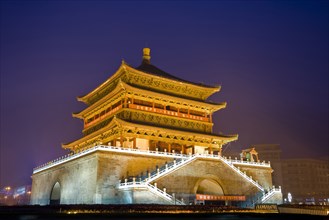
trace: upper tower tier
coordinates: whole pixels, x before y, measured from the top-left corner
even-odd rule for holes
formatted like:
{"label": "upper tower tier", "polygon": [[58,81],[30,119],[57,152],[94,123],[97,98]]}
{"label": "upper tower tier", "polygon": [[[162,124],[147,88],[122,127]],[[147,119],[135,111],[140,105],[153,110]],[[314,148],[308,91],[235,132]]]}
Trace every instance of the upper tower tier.
{"label": "upper tower tier", "polygon": [[191,81],[184,80],[174,76],[162,70],[151,64],[150,59],[150,48],[143,48],[143,60],[141,65],[135,68],[122,61],[122,62],[118,70],[109,78],[95,89],[82,97],[78,97],[78,100],[83,102],[90,106],[108,94],[116,87],[118,82],[121,81],[133,86],[140,88],[171,95],[178,97],[202,101],[204,101],[212,94],[220,90],[220,86],[212,86],[190,82]]}

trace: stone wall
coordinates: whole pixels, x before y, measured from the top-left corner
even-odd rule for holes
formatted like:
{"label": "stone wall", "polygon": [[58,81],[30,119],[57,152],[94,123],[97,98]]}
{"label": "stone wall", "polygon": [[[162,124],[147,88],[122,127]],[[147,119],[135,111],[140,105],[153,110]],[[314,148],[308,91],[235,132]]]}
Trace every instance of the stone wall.
{"label": "stone wall", "polygon": [[[126,178],[130,178],[142,175],[146,176],[148,171],[156,171],[156,166],[161,167],[174,159],[165,157],[111,152],[98,151],[53,167],[37,173],[32,176],[32,187],[31,204],[38,204],[45,205],[49,204],[51,193],[54,185],[58,182],[60,185],[61,193],[60,200],[61,204],[116,204],[149,203],[158,203],[162,204],[169,203],[151,192],[143,190],[117,190],[118,184]],[[184,196],[196,194],[201,181],[207,179],[216,182],[222,189],[225,195],[242,195],[253,196],[260,190],[244,178],[223,162],[206,159],[196,159],[190,163],[171,173],[156,180],[158,188],[163,189],[165,187],[168,193]],[[271,168],[264,168],[244,167],[243,169],[261,184],[267,186],[271,186]]]}
{"label": "stone wall", "polygon": [[99,152],[98,155],[97,187],[97,193],[102,195],[102,203],[105,204],[130,203],[130,197],[125,195],[129,192],[122,192],[117,190],[116,187],[119,182],[130,176],[131,177],[141,175],[142,171],[145,176],[147,171],[152,171],[156,169],[156,166],[163,167],[165,163],[174,160],[169,158],[159,157],[154,156],[154,157],[138,155],[118,154]]}
{"label": "stone wall", "polygon": [[216,161],[204,159],[198,159],[186,165],[182,168],[172,173],[157,180],[157,185],[159,189],[166,188],[168,193],[184,194],[196,194],[201,181],[207,179],[217,182],[221,187],[223,189],[224,195],[252,195],[256,193],[259,189],[244,178],[240,175],[234,171],[221,161]]}
{"label": "stone wall", "polygon": [[243,172],[245,171],[248,176],[252,176],[252,179],[256,181],[257,180],[260,185],[266,190],[268,190],[272,189],[272,172],[273,172],[272,168],[268,167],[260,167],[244,165],[238,165],[236,166],[241,168],[239,169]]}
{"label": "stone wall", "polygon": [[54,185],[58,182],[61,188],[61,196],[60,200],[61,204],[112,204],[129,203],[129,197],[124,196],[124,193],[117,190],[116,187],[119,182],[130,176],[138,176],[143,172],[145,176],[147,170],[151,171],[155,170],[157,166],[161,167],[166,163],[173,160],[169,158],[144,156],[141,155],[125,154],[98,151],[86,156],[81,157],[71,161],[56,166],[37,173],[32,176],[32,185],[31,204],[47,205],[50,201],[50,196]]}
{"label": "stone wall", "polygon": [[97,162],[97,158],[95,154],[91,154],[80,158],[48,169],[35,174],[32,177],[32,185],[31,204],[36,204],[45,205],[49,204],[51,192],[54,185],[55,185],[57,181],[60,185],[61,191],[60,195],[61,199],[61,204],[89,204],[94,203],[95,199],[95,193]]}

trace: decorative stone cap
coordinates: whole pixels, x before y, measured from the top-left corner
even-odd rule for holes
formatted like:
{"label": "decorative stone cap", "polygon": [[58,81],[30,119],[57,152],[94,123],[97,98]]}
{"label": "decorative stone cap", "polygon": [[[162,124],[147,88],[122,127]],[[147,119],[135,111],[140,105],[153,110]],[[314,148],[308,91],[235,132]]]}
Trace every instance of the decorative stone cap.
{"label": "decorative stone cap", "polygon": [[143,62],[150,64],[150,58],[151,60],[150,52],[150,48],[143,48]]}

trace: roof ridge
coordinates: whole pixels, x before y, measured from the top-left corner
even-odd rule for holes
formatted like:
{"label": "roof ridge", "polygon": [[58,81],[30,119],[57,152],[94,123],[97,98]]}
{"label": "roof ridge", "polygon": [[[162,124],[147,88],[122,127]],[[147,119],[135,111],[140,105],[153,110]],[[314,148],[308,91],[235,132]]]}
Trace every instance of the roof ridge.
{"label": "roof ridge", "polygon": [[212,86],[200,83],[197,83],[186,80],[175,76],[161,69],[156,66],[149,63],[143,62],[137,67],[133,67],[134,69],[150,74],[162,77],[166,77],[165,78],[179,81],[195,85],[200,86],[211,88],[217,88],[217,86]]}

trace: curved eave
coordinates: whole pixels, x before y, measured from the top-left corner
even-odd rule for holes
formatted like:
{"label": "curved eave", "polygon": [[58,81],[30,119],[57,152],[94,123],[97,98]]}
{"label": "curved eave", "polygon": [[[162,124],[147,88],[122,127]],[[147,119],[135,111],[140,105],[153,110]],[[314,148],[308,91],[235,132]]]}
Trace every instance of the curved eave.
{"label": "curved eave", "polygon": [[147,125],[135,123],[130,122],[122,120],[123,119],[116,118],[117,122],[123,126],[135,127],[138,126],[138,128],[143,128],[151,130],[158,130],[165,131],[169,133],[178,133],[186,135],[199,135],[203,137],[207,137],[216,140],[226,143],[232,141],[234,141],[238,139],[238,135],[237,134],[229,135],[223,135],[211,134],[207,134],[190,131],[185,131],[167,128],[160,127]]}
{"label": "curved eave", "polygon": [[62,148],[65,149],[71,149],[76,145],[82,142],[96,137],[102,133],[110,127],[118,123],[117,118],[114,116],[110,123],[103,128],[99,129],[99,130],[92,133],[77,140],[64,144],[62,144]]}
{"label": "curved eave", "polygon": [[92,139],[100,135],[109,128],[113,126],[114,124],[122,126],[126,126],[136,128],[136,127],[151,130],[159,130],[170,133],[174,133],[174,134],[178,133],[186,135],[195,136],[195,135],[210,138],[214,140],[214,141],[218,141],[224,144],[238,139],[238,135],[237,134],[233,135],[225,135],[207,134],[190,131],[185,131],[173,129],[154,126],[136,123],[125,121],[114,116],[111,122],[106,126],[102,128],[97,131],[72,142],[66,144],[62,144],[62,148],[67,149],[71,149],[75,146],[84,141]]}
{"label": "curved eave", "polygon": [[225,141],[227,144],[227,142],[236,141],[238,138],[238,134],[234,134],[232,135],[220,135],[221,139]]}
{"label": "curved eave", "polygon": [[100,85],[98,86],[93,90],[87,94],[83,96],[79,97],[77,97],[77,100],[86,103],[84,104],[88,104],[88,99],[92,96],[99,91],[100,91],[104,88],[115,78],[123,72],[128,65],[123,61],[122,62],[120,66],[116,72],[104,82]]}
{"label": "curved eave", "polygon": [[81,115],[80,113],[82,113],[80,112],[78,113],[72,113],[72,116],[73,118],[84,119]]}
{"label": "curved eave", "polygon": [[[125,83],[126,82],[122,82],[122,86],[128,91],[135,91],[141,93],[145,92],[145,91],[155,97],[157,96],[164,97],[168,99],[181,100],[179,101],[183,102],[188,99],[186,99],[179,97],[178,97],[171,95],[163,94],[158,92],[147,90],[140,89]],[[188,100],[189,103],[194,103],[194,105],[204,105],[208,107],[213,109],[215,111],[226,107],[227,103],[226,102],[218,103],[214,103],[204,102],[192,100]]]}
{"label": "curved eave", "polygon": [[147,125],[143,124],[130,122],[117,118],[116,117],[116,121],[123,126],[135,127],[148,129],[151,130],[159,130],[164,131],[170,133],[180,133],[186,135],[198,135],[203,137],[212,138],[215,140],[217,139],[220,141],[228,142],[233,141],[238,139],[238,135],[237,134],[231,135],[225,135],[209,134],[201,133],[190,131],[186,131],[174,129],[160,127]]}
{"label": "curved eave", "polygon": [[102,103],[107,100],[108,97],[113,95],[121,90],[125,90],[125,83],[123,82],[119,79],[119,81],[115,88],[108,94],[99,100],[93,105],[89,106],[85,109],[78,113],[73,113],[72,116],[76,118],[83,119],[84,119],[84,115],[90,111],[92,109],[93,109],[98,106]]}
{"label": "curved eave", "polygon": [[[115,88],[115,89],[98,101],[93,105],[88,107],[80,112],[72,114],[72,117],[82,119],[84,119],[86,113],[98,106],[105,101],[111,96],[115,93],[121,90],[140,92],[138,93],[144,93],[146,92],[154,96],[158,96],[167,98],[168,99],[174,99],[179,100],[183,102],[185,99],[178,97],[164,94],[152,91],[140,89],[130,85],[120,80],[119,81],[119,82]],[[212,112],[217,111],[226,107],[227,103],[226,102],[218,103],[212,103],[191,100],[187,101],[196,105],[204,105],[208,107],[208,108],[212,110]]]}
{"label": "curved eave", "polygon": [[179,83],[181,84],[185,84],[188,86],[197,88],[206,90],[211,93],[209,96],[214,93],[217,92],[219,92],[221,88],[221,86],[211,86],[198,84],[190,82],[185,81],[181,81],[164,77],[158,76],[151,73],[146,72],[136,69],[133,67],[129,65],[126,65],[128,70],[138,72],[136,73],[142,74],[144,75],[153,77],[164,80],[171,82]]}

